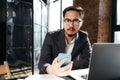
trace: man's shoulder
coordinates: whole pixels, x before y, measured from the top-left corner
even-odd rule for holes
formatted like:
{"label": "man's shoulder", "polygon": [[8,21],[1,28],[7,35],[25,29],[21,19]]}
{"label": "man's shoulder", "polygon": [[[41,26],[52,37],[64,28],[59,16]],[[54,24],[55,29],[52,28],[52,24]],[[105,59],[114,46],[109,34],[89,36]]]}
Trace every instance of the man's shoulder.
{"label": "man's shoulder", "polygon": [[63,34],[63,30],[62,29],[58,29],[58,30],[48,32],[48,33],[50,36],[56,38],[54,37],[58,37],[62,35]]}
{"label": "man's shoulder", "polygon": [[79,35],[83,35],[87,36],[88,34],[86,31],[80,30],[78,32]]}
{"label": "man's shoulder", "polygon": [[59,29],[54,31],[49,31],[48,33],[52,35],[60,33],[60,32],[63,30]]}

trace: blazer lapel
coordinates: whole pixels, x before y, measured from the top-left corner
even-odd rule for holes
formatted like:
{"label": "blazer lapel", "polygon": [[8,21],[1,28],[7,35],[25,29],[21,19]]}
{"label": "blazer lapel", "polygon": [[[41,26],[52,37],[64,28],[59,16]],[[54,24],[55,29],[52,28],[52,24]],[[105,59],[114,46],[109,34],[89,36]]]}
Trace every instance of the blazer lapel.
{"label": "blazer lapel", "polygon": [[65,40],[64,31],[63,29],[60,33],[60,35],[58,37],[58,43],[57,41],[58,47],[58,52],[61,53],[59,52],[64,53],[65,53],[65,45],[66,47]]}
{"label": "blazer lapel", "polygon": [[79,47],[78,40],[76,40],[71,54],[72,56],[72,60],[77,54],[78,56],[78,52],[77,52]]}
{"label": "blazer lapel", "polygon": [[82,45],[81,47],[83,40],[82,41],[83,37],[80,33],[79,33],[78,39],[75,40],[75,42],[72,53],[72,59],[79,55],[82,49]]}
{"label": "blazer lapel", "polygon": [[83,49],[82,44],[84,40],[84,37],[80,32],[79,35],[78,39],[75,40],[75,44],[73,48],[72,55],[72,59],[76,57],[76,56],[80,54],[81,50]]}

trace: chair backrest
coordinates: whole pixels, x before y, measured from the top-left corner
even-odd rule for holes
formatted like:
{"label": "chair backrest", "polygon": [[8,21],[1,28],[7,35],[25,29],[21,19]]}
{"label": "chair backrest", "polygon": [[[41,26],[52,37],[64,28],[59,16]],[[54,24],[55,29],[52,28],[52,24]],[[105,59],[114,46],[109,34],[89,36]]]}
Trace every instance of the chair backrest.
{"label": "chair backrest", "polygon": [[8,76],[6,77],[11,78],[11,75],[8,63],[7,60],[6,62],[5,60],[3,65],[0,65],[0,75],[8,74],[6,75]]}

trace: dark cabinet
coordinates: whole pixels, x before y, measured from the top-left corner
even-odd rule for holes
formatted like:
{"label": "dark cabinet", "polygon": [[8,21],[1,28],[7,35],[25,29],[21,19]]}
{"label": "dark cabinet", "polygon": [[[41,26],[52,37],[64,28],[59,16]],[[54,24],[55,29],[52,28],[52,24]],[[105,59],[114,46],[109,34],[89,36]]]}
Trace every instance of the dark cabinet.
{"label": "dark cabinet", "polygon": [[[12,79],[15,78],[28,77],[26,76],[32,75],[32,63],[33,57],[32,59],[33,53],[33,4],[32,0],[0,0],[0,64],[7,60],[11,73],[11,77]],[[5,79],[8,79],[6,76]]]}
{"label": "dark cabinet", "polygon": [[[25,77],[29,76],[33,74],[32,72],[37,69],[38,63],[39,60],[41,47],[43,43],[44,39],[45,36],[48,30],[48,18],[47,14],[48,14],[47,2],[46,1],[48,0],[0,0],[0,64],[7,60],[10,68],[11,74],[11,78],[18,78]],[[6,76],[5,79],[8,79]],[[34,15],[33,13],[34,11]]]}
{"label": "dark cabinet", "polygon": [[[5,19],[6,13],[6,3],[5,5],[6,1],[5,0],[1,0],[0,3],[0,64],[4,64],[3,63],[6,59],[6,51],[5,47],[6,41],[5,42],[6,37],[4,36],[6,36],[5,32],[6,34],[6,17]],[[3,4],[4,4],[4,5],[3,6]]]}
{"label": "dark cabinet", "polygon": [[30,65],[31,67],[32,61],[32,40],[33,42],[32,37],[32,29],[33,31],[32,22],[32,4],[31,2],[23,1],[19,1],[17,2],[7,2],[7,22],[6,31],[7,29],[6,36],[6,44],[7,42],[6,46],[7,56],[8,61],[11,66],[18,66],[22,64],[23,63],[20,63],[16,65],[15,63],[18,61],[20,61],[27,65]]}

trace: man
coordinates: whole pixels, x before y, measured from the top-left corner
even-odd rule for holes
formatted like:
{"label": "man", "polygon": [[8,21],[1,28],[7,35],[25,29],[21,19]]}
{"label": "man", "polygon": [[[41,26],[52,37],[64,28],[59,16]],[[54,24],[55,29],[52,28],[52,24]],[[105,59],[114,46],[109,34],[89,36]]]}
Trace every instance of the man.
{"label": "man", "polygon": [[[45,38],[44,43],[41,50],[41,55],[39,63],[39,69],[41,74],[47,73],[49,74],[53,74],[59,76],[67,76],[70,72],[71,70],[87,68],[89,63],[89,61],[91,50],[91,46],[87,35],[84,31],[80,31],[80,29],[82,25],[83,21],[84,13],[83,9],[79,7],[80,8],[76,8],[72,6],[68,7],[63,11],[63,29],[61,30],[56,31],[47,33]],[[59,62],[57,61],[58,57],[57,57],[59,53],[71,54],[72,56],[72,61],[67,65],[63,67],[60,66],[67,60],[66,58],[62,60]]]}

